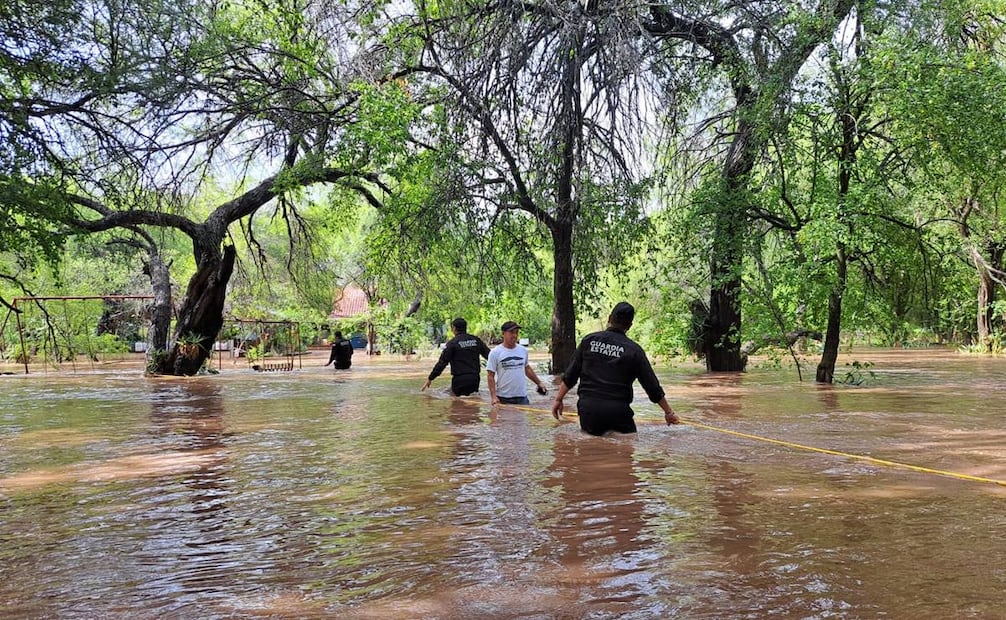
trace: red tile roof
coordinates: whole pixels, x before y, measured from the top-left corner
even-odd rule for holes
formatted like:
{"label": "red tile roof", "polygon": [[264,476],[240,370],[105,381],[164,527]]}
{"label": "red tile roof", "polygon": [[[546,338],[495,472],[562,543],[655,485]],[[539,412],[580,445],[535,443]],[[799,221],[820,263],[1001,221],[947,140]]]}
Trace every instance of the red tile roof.
{"label": "red tile roof", "polygon": [[353,285],[349,285],[341,290],[337,290],[335,294],[334,305],[330,318],[345,318],[358,316],[367,312],[369,308],[366,296],[363,290]]}

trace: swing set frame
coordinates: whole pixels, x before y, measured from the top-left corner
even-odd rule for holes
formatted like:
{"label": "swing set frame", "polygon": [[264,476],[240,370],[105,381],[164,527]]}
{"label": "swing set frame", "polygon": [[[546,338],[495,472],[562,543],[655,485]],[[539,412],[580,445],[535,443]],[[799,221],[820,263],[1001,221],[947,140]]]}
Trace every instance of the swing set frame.
{"label": "swing set frame", "polygon": [[[46,318],[46,322],[49,323],[49,313],[45,306],[45,302],[61,301],[65,303],[71,301],[103,301],[101,302],[136,300],[152,301],[154,297],[150,295],[100,295],[96,296],[41,296],[13,297],[11,305],[0,329],[5,329],[12,313],[15,315],[17,331],[20,345],[25,374],[29,374],[30,357],[27,353],[27,345],[24,332],[25,327],[22,321],[23,309],[19,308],[19,304],[26,303],[33,303],[41,309]],[[57,346],[54,341],[53,346]]]}
{"label": "swing set frame", "polygon": [[[250,367],[257,371],[268,371],[293,370],[296,362],[298,369],[303,367],[302,355],[299,350],[301,339],[300,322],[290,321],[253,319],[232,317],[225,320],[225,331],[228,327],[238,335],[229,340],[235,365],[239,357],[244,356]],[[284,360],[280,362],[265,359],[267,352],[259,348],[268,343],[270,337],[278,336],[277,331],[281,331],[285,341],[284,351],[277,356]],[[249,347],[250,335],[255,335],[256,344]],[[258,349],[259,357],[249,355],[252,349]],[[222,359],[218,357],[218,364],[222,364]]]}

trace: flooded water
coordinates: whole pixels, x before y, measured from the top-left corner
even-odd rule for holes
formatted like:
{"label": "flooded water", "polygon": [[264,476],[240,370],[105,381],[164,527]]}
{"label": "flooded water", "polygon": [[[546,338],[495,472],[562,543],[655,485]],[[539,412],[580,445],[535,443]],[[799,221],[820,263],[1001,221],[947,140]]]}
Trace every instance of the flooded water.
{"label": "flooded water", "polygon": [[[709,375],[694,367],[663,368],[660,374],[673,406],[690,424],[669,428],[637,388],[638,435],[598,438],[582,435],[573,418],[556,423],[547,412],[550,396],[534,396],[531,408],[489,408],[484,380],[481,401],[418,392],[433,361],[360,360],[346,373],[310,364],[293,372],[259,373],[227,365],[220,376],[188,379],[143,378],[137,370],[0,376],[0,618],[329,618],[1006,618],[1006,487],[989,481],[1006,480],[1006,360],[968,357],[945,351],[863,351],[848,359],[870,364],[864,385],[825,387],[797,380],[793,371],[753,369],[744,375]],[[450,378],[441,377],[432,389],[445,390]]]}

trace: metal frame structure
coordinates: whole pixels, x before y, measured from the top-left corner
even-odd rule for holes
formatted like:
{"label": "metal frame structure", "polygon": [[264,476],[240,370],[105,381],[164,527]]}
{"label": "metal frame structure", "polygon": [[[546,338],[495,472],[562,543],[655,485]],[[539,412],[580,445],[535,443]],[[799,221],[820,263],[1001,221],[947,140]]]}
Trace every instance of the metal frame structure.
{"label": "metal frame structure", "polygon": [[[14,297],[10,308],[1,327],[6,327],[11,313],[15,314],[19,340],[22,352],[27,350],[24,334],[24,326],[21,320],[22,311],[18,306],[20,302],[32,302],[41,306],[43,302],[52,301],[99,301],[154,300],[154,296],[146,295],[99,295],[97,296],[38,296]],[[25,354],[24,361],[25,374],[29,374],[29,359]]]}
{"label": "metal frame structure", "polygon": [[[258,327],[258,334],[264,333],[268,327],[285,327],[288,346],[284,355],[286,362],[279,364],[273,364],[263,361],[257,364],[253,363],[252,359],[248,359],[249,366],[259,371],[294,370],[294,357],[296,357],[298,370],[303,367],[300,351],[300,323],[292,321],[262,320],[257,319],[230,318],[225,320],[225,324],[236,324],[240,333],[248,326]],[[222,365],[222,351],[218,349],[218,365]],[[234,350],[234,363],[236,363],[240,351]],[[296,342],[296,348],[292,344]],[[247,340],[242,338],[243,343]]]}

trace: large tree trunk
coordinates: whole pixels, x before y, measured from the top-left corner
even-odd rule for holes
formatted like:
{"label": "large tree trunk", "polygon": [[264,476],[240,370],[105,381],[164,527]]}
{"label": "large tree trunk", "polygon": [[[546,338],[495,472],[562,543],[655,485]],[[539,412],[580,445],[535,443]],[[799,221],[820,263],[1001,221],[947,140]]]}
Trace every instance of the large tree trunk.
{"label": "large tree trunk", "polygon": [[995,308],[997,284],[992,272],[1002,270],[1003,254],[1003,249],[994,244],[988,244],[986,251],[988,256],[987,260],[976,248],[972,248],[972,260],[976,267],[978,278],[976,327],[978,343],[987,352],[993,352],[992,335],[994,331]]}
{"label": "large tree trunk", "polygon": [[575,190],[576,172],[582,162],[581,147],[584,124],[584,116],[580,100],[581,60],[584,32],[582,28],[578,27],[572,49],[576,52],[567,55],[562,74],[562,138],[559,165],[556,176],[556,216],[550,227],[552,236],[554,260],[551,371],[554,375],[563,375],[576,349],[576,319],[574,302],[573,242],[574,220],[581,205],[578,201],[582,198]]}
{"label": "large tree trunk", "polygon": [[[218,254],[207,260],[208,253],[201,254],[202,259],[188,285],[185,299],[176,324],[174,345],[158,368],[159,373],[188,376],[197,374],[211,353],[212,347],[223,324],[223,311],[227,285],[232,274],[236,253],[235,247],[229,245],[224,247],[222,256]],[[198,347],[184,347],[185,340],[190,337],[197,341]]]}
{"label": "large tree trunk", "polygon": [[555,259],[553,292],[554,302],[551,329],[551,372],[556,375],[561,375],[572,358],[576,347],[576,338],[575,329],[576,321],[574,303],[573,282],[574,278],[573,269],[572,225],[560,221],[553,231],[554,261]]}
{"label": "large tree trunk", "polygon": [[722,65],[730,82],[736,104],[737,128],[727,155],[722,177],[725,194],[716,215],[711,265],[711,285],[708,321],[703,324],[702,344],[708,371],[742,371],[747,363],[741,347],[741,273],[745,237],[747,233],[747,205],[743,193],[749,190],[749,175],[771,128],[759,116],[781,101],[800,69],[821,43],[829,39],[837,26],[853,8],[852,0],[820,3],[816,11],[816,19],[801,20],[792,42],[770,65],[749,64],[734,31],[723,28],[718,23],[691,16],[663,3],[653,3],[650,10],[653,21],[645,26],[654,34],[685,40],[703,47],[711,53],[715,65]]}
{"label": "large tree trunk", "polygon": [[976,326],[978,343],[987,352],[991,352],[991,305],[989,301],[992,293],[994,284],[986,269],[979,268],[979,282],[977,294],[977,307]]}
{"label": "large tree trunk", "polygon": [[847,260],[844,248],[840,247],[838,252],[836,274],[836,281],[832,288],[829,298],[827,325],[822,356],[816,370],[816,381],[820,383],[833,383],[835,369],[840,346],[840,335],[842,312],[842,302],[847,283]]}
{"label": "large tree trunk", "polygon": [[993,273],[1002,270],[1003,257],[1006,252],[1006,247],[993,242],[982,243],[973,237],[969,221],[971,214],[980,209],[980,201],[976,196],[971,195],[964,198],[958,212],[958,226],[961,237],[969,242],[969,252],[972,263],[975,267],[978,279],[976,320],[977,344],[987,352],[992,352],[992,337],[994,314],[994,305],[996,290],[996,283]]}
{"label": "large tree trunk", "polygon": [[720,243],[714,243],[711,270],[712,287],[710,293],[709,313],[703,325],[703,332],[700,339],[707,368],[709,372],[735,372],[745,370],[746,359],[741,350],[741,311],[740,302],[741,286],[740,267],[742,260],[742,236],[746,225],[743,214],[738,215],[733,209],[730,213],[722,212],[717,215],[715,236]]}
{"label": "large tree trunk", "polygon": [[[848,249],[844,242],[838,241],[836,248],[836,278],[829,296],[828,314],[824,348],[816,373],[816,382],[832,384],[839,351],[842,314],[842,300],[847,287],[848,269]],[[845,204],[850,192],[852,180],[852,171],[855,164],[857,151],[860,144],[858,127],[867,125],[866,118],[859,106],[849,106],[838,115],[838,120],[842,133],[842,142],[838,159],[838,212],[841,219]]]}
{"label": "large tree trunk", "polygon": [[150,251],[146,267],[151,283],[154,298],[151,312],[150,327],[148,334],[148,358],[158,352],[167,351],[172,309],[172,299],[169,267],[156,251]]}
{"label": "large tree trunk", "polygon": [[[748,224],[747,193],[748,176],[753,168],[758,145],[754,134],[755,128],[742,118],[727,156],[723,174],[723,192],[716,210],[711,257],[711,285],[709,311],[702,338],[707,370],[713,372],[739,372],[745,369],[747,359],[741,348],[741,304],[743,256]],[[742,102],[747,100],[747,95],[739,97]]]}

